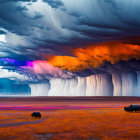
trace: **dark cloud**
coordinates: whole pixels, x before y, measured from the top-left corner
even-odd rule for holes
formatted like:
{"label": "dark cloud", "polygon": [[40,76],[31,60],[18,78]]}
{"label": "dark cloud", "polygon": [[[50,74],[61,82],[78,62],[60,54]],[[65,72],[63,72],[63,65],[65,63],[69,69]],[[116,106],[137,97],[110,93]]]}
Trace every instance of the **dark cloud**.
{"label": "dark cloud", "polygon": [[[52,55],[72,55],[71,50],[77,48],[84,48],[85,46],[102,42],[113,41],[115,40],[137,45],[140,42],[135,40],[136,35],[139,39],[140,33],[140,17],[139,19],[140,11],[140,2],[136,0],[132,2],[131,0],[124,1],[120,0],[53,0],[44,0],[40,1],[34,0],[0,0],[0,34],[5,34],[6,43],[0,48],[0,56],[1,58],[5,57],[12,58],[23,61],[30,60],[42,59],[46,59],[45,56]],[[138,65],[140,63],[134,59],[132,62],[121,62],[113,65],[109,63],[105,63],[105,65],[99,68],[95,69],[86,69],[85,71],[81,71],[72,74],[75,76],[89,75],[96,73],[106,73],[124,71],[135,71],[140,69],[137,65],[135,68],[134,64]],[[22,74],[23,73],[29,77],[36,79],[46,79],[49,77],[53,77],[53,75],[41,74],[43,75],[36,75],[27,71],[18,70],[18,66],[12,66],[12,64],[9,68],[6,64],[0,63],[5,69],[9,69],[14,72]],[[129,40],[134,37],[132,41]],[[123,67],[125,64],[125,68]]]}
{"label": "dark cloud", "polygon": [[[22,51],[21,46],[26,50],[27,47],[30,48],[28,52],[29,56],[34,54],[34,60],[39,56],[41,57],[41,53],[39,50],[44,50],[44,52],[48,52],[48,48],[52,52],[56,53],[56,49],[60,55],[68,55],[67,51],[63,52],[65,46],[76,47],[83,46],[87,44],[115,40],[119,40],[122,38],[135,35],[139,36],[140,30],[140,22],[138,16],[140,11],[139,8],[140,2],[134,2],[131,5],[130,1],[126,2],[118,1],[114,0],[112,1],[108,1],[104,0],[102,1],[94,0],[96,1],[88,0],[76,1],[72,0],[70,1],[62,0],[64,1],[56,0],[43,0],[54,8],[51,8],[47,5],[42,2],[33,1],[35,2],[31,5],[25,4],[23,0],[22,3],[7,1],[7,3],[0,3],[0,26],[10,32],[16,35],[15,39],[10,40],[10,43],[7,48],[15,49],[19,53]],[[66,10],[59,9],[58,6],[63,6]],[[11,38],[11,34],[7,37],[7,42]],[[10,52],[12,56],[15,56],[12,52]],[[130,6],[131,7],[131,11],[128,10]],[[19,40],[14,47],[16,41]],[[37,54],[35,50],[38,50]]]}
{"label": "dark cloud", "polygon": [[6,34],[6,32],[2,30],[0,30],[0,34]]}
{"label": "dark cloud", "polygon": [[6,2],[37,2],[37,0],[0,0],[0,3],[3,2],[1,3]]}
{"label": "dark cloud", "polygon": [[64,6],[64,3],[60,0],[42,0],[47,3],[53,8],[57,8],[61,6]]}

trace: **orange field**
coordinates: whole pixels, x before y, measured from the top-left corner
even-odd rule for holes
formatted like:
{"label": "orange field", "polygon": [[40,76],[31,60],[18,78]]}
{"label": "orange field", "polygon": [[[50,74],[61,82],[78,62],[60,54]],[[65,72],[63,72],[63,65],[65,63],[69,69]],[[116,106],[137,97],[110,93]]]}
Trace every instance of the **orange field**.
{"label": "orange field", "polygon": [[[140,98],[126,97],[85,97],[80,98],[76,97],[71,98],[41,97],[26,97],[21,98],[17,97],[18,98],[0,98],[0,139],[3,140],[66,140],[112,140],[125,139],[136,140],[140,140],[140,112],[133,113],[125,112],[122,107],[132,104],[140,104]],[[34,119],[29,115],[34,111],[39,111],[42,115],[42,119]]]}

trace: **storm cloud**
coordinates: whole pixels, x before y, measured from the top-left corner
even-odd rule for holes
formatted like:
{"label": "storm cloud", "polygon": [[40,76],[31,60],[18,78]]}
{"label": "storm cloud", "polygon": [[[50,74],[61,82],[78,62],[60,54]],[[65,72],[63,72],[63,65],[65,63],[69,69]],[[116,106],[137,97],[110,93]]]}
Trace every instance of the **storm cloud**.
{"label": "storm cloud", "polygon": [[[140,0],[124,0],[126,1],[118,0],[50,0],[0,0],[0,56],[1,60],[4,58],[13,59],[18,61],[18,65],[14,63],[4,61],[0,61],[0,65],[5,69],[12,72],[28,77],[25,81],[38,81],[50,79],[52,77],[57,77],[68,78],[72,77],[88,75],[100,73],[109,73],[115,71],[125,71],[121,64],[125,65],[127,63],[126,69],[129,71],[135,71],[140,70],[138,66],[134,67],[131,65],[136,63],[139,64],[139,57],[140,53],[138,49],[136,51],[133,45],[138,45],[137,48],[138,48],[140,44],[139,40],[140,32],[140,17],[139,19],[140,11]],[[62,68],[62,61],[59,62],[59,65],[52,65],[51,70],[47,69],[47,71],[45,66],[48,65],[46,61],[53,57],[72,57],[73,59],[70,69],[75,66],[73,65],[76,61],[78,56],[73,53],[76,50],[82,49],[86,50],[87,46],[93,46],[97,44],[100,44],[108,42],[119,42],[125,46],[129,44],[133,46],[134,54],[132,58],[131,53],[121,54],[130,59],[125,60],[125,58],[117,60],[114,64],[104,58],[102,63],[97,67],[89,67],[93,61],[91,58],[84,59],[84,62],[86,62],[86,66],[82,71],[79,67],[85,66],[81,62],[81,56],[80,59],[80,65],[78,65],[78,71],[69,71],[69,68],[65,69]],[[37,67],[38,71],[36,73],[36,69],[32,68],[25,63],[28,61],[34,62],[35,66],[37,65],[36,62],[39,62]],[[99,62],[102,56],[98,53],[97,61]],[[109,51],[114,47],[112,44]],[[119,57],[117,56],[113,56],[114,58]],[[134,62],[131,64],[132,60]]]}

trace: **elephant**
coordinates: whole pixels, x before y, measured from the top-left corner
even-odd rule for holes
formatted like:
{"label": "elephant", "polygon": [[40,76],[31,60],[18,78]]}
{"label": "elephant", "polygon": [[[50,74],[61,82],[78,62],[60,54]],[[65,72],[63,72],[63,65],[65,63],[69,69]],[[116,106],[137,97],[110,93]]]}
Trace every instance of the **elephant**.
{"label": "elephant", "polygon": [[34,112],[30,115],[33,117],[37,118],[41,118],[41,113],[39,112]]}
{"label": "elephant", "polygon": [[136,111],[134,112],[139,111],[140,111],[140,105],[134,104],[131,105],[127,107],[124,107],[124,110],[127,111],[131,112]]}

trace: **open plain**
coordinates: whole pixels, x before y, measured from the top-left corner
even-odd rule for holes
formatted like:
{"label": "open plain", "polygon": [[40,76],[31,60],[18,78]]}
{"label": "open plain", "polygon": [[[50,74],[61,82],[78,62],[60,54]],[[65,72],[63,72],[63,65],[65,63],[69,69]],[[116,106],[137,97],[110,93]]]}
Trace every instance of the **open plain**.
{"label": "open plain", "polygon": [[[140,104],[140,98],[136,97],[0,97],[0,140],[66,140],[112,140],[125,139],[136,140],[140,140],[140,112],[132,113],[123,111],[123,107],[132,104]],[[42,115],[42,119],[35,119],[30,116],[33,111],[39,111]]]}

